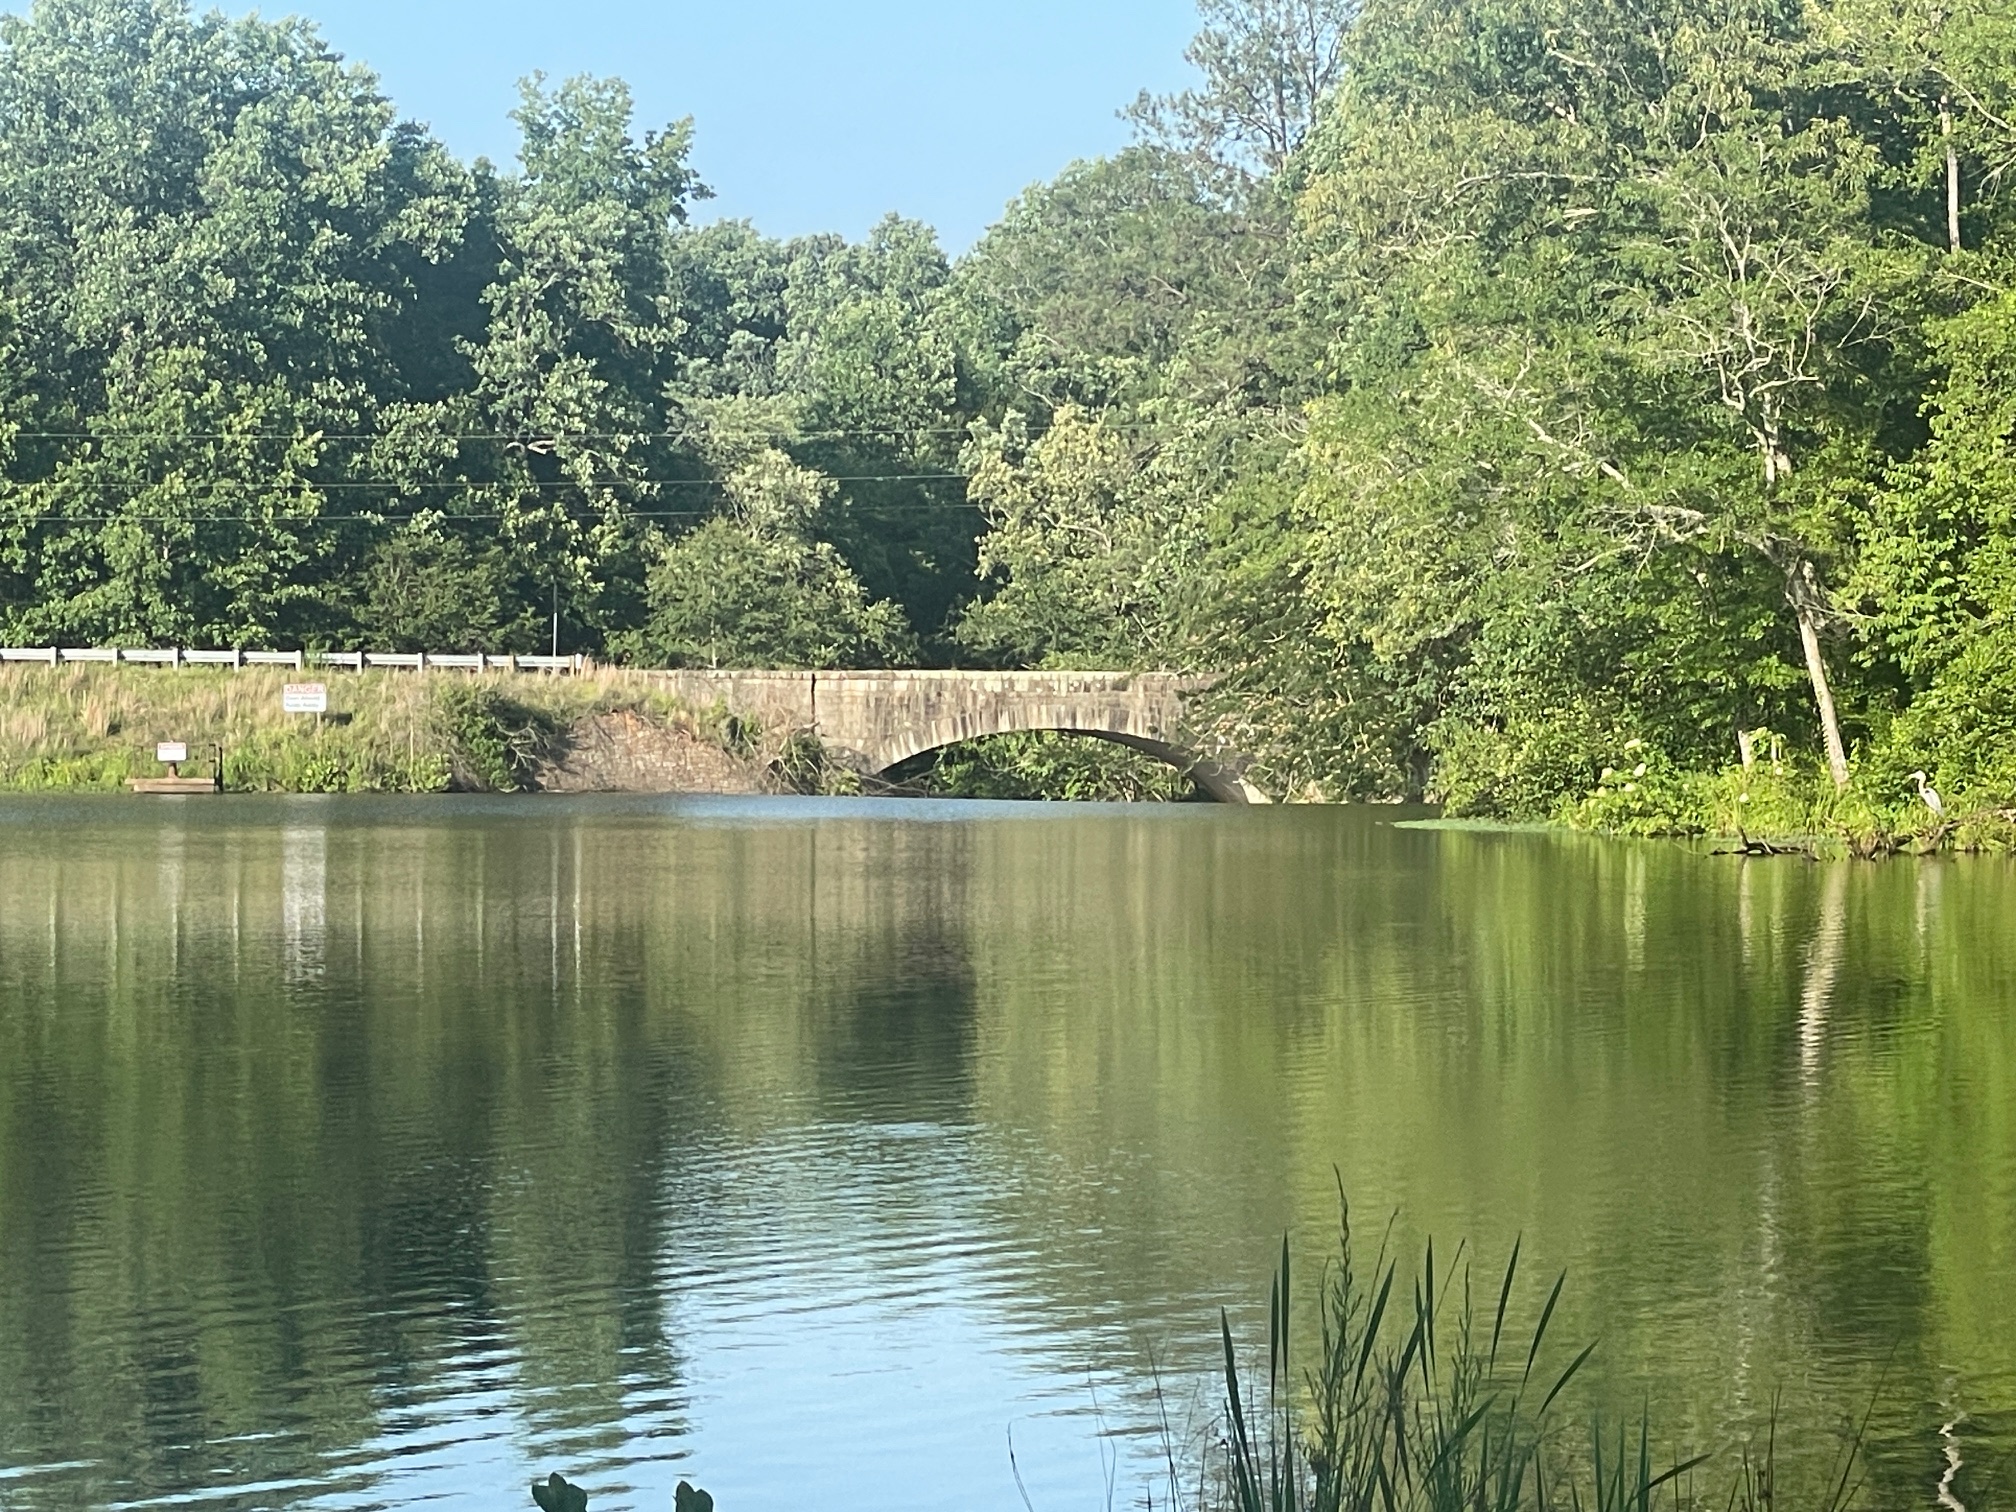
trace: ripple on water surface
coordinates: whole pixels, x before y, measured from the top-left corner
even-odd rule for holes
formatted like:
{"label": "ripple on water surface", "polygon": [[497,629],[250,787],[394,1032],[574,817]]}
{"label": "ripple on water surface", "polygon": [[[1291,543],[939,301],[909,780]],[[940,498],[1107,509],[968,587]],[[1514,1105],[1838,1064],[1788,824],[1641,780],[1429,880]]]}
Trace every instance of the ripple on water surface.
{"label": "ripple on water surface", "polygon": [[1557,1337],[1602,1340],[1577,1409],[1650,1403],[1677,1447],[1730,1445],[1778,1408],[1796,1475],[1819,1473],[1837,1423],[1874,1402],[1872,1475],[1882,1506],[2012,1498],[1986,1471],[2016,1440],[2016,1340],[2008,1326],[2016,1226],[2016,876],[2006,864],[1769,865],[1548,834],[1399,830],[1378,812],[622,800],[0,804],[0,1508],[517,1506],[530,1475],[557,1467],[594,1488],[596,1508],[663,1507],[682,1476],[707,1484],[728,1512],[774,1507],[1020,1509],[1017,1469],[1038,1508],[1133,1501],[1160,1459],[1158,1378],[1180,1440],[1208,1415],[1216,1309],[1252,1337],[1281,1232],[1313,1263],[1335,1225],[1333,1168],[1352,1190],[1361,1232],[1472,1240],[1491,1275],[1520,1235],[1533,1281],[1570,1269]]}

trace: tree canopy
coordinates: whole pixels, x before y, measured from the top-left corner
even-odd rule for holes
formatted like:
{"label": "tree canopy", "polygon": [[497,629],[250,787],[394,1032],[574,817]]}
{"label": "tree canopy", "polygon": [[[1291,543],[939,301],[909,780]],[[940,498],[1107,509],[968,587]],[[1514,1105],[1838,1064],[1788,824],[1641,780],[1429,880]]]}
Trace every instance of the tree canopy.
{"label": "tree canopy", "polygon": [[972,250],[951,259],[927,227],[892,216],[865,239],[767,237],[745,223],[697,224],[690,121],[642,130],[618,80],[526,81],[516,164],[459,163],[303,22],[197,16],[176,0],[41,0],[0,24],[0,640],[514,648],[568,647],[649,662],[1158,666],[1222,673],[1209,715],[1282,794],[1436,797],[1479,812],[1548,813],[1583,799],[1636,750],[1700,772],[1752,759],[1761,732],[1836,783],[1897,788],[1912,769],[1985,798],[2016,798],[2012,353],[2016,20],[1982,0],[1923,6],[1828,0],[1201,0],[1195,89],[1132,106],[1136,142],[1025,191]]}

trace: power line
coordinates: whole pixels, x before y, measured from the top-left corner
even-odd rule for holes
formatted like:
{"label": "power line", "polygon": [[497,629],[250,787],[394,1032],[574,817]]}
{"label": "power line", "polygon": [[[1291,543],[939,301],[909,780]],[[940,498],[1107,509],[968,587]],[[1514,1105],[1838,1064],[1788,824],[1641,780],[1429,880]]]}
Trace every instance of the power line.
{"label": "power line", "polygon": [[[408,524],[421,521],[449,524],[465,521],[496,521],[524,518],[535,521],[554,519],[552,515],[496,511],[452,512],[433,510],[402,515],[377,513],[254,516],[226,514],[201,515],[124,513],[96,515],[43,514],[29,515],[0,513],[0,530],[9,525],[105,525],[125,523],[201,524],[232,524],[269,527],[363,524]],[[678,510],[624,510],[625,519],[702,519],[716,516],[717,510],[699,508]],[[910,504],[881,506],[877,512],[943,512],[943,506]],[[569,513],[557,517],[571,523],[596,524],[606,519],[602,514]]]}
{"label": "power line", "polygon": [[[177,439],[212,440],[395,440],[398,431],[340,432],[312,429],[285,432],[121,431],[14,431],[15,438],[130,440]],[[417,432],[415,440],[461,440],[518,443],[581,440],[699,439],[699,431],[691,427],[678,430],[463,432]],[[807,431],[780,429],[738,429],[727,432],[729,436],[786,440],[840,439],[858,436],[889,436],[939,434],[965,434],[971,426],[943,427],[882,426]]]}
{"label": "power line", "polygon": [[[397,431],[337,432],[316,430],[281,432],[124,431],[20,431],[10,432],[13,439],[126,441],[221,440],[262,441],[377,441],[398,439]],[[569,441],[622,440],[696,440],[699,433],[691,427],[677,430],[514,432],[420,432],[413,439],[431,441],[474,441],[524,444]],[[970,434],[971,426],[896,426],[839,428],[815,431],[782,430],[734,430],[727,433],[730,437],[788,441],[834,440],[861,437],[887,437]],[[1159,428],[1151,421],[1100,421],[1100,428],[1126,430]],[[1030,434],[1039,434],[1051,428],[1047,425],[1029,427]]]}
{"label": "power line", "polygon": [[[148,488],[164,487],[269,489],[275,486],[320,491],[340,489],[379,489],[393,491],[422,488],[487,489],[554,489],[608,487],[682,487],[727,488],[730,481],[716,478],[636,478],[612,476],[582,480],[442,480],[436,481],[381,479],[323,481],[310,478],[177,480],[173,479],[101,479],[64,477],[29,480],[0,479],[0,489],[37,487]],[[826,481],[840,483],[966,481],[973,475],[955,472],[863,475],[819,475]]]}

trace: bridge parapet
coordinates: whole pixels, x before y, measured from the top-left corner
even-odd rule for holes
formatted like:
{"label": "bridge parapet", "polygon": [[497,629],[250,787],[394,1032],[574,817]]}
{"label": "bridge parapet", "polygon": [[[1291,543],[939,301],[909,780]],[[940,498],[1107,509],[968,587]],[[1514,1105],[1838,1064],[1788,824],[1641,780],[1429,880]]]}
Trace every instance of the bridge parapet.
{"label": "bridge parapet", "polygon": [[1185,701],[1208,689],[1214,679],[1183,674],[1103,671],[753,671],[682,669],[655,674],[672,694],[694,707],[722,706],[773,728],[799,729],[816,736],[832,758],[867,775],[879,774],[925,751],[984,736],[1030,730],[1061,731],[1108,739],[1142,750],[1185,771],[1216,799],[1233,802],[1267,802],[1244,777],[1239,761],[1201,750],[1188,723]]}

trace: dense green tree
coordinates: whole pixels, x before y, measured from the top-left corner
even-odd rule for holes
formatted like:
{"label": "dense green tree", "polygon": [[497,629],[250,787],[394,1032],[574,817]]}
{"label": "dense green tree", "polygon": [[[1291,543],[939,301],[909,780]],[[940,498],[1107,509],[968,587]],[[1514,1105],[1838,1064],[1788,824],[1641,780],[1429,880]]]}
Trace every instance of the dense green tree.
{"label": "dense green tree", "polygon": [[832,238],[811,238],[791,245],[785,294],[787,333],[779,351],[778,374],[785,391],[799,397],[800,432],[793,453],[839,481],[816,532],[844,555],[872,594],[901,604],[918,633],[931,635],[943,627],[957,602],[973,592],[978,518],[967,503],[956,460],[971,402],[961,357],[962,313],[951,297],[949,266],[930,228],[891,216],[857,246]]}
{"label": "dense green tree", "polygon": [[1166,660],[1181,633],[1177,596],[1193,575],[1198,533],[1182,529],[1169,478],[1157,476],[1156,458],[1138,433],[1115,429],[1069,405],[1034,439],[1017,415],[998,430],[981,427],[967,452],[971,494],[990,520],[981,560],[982,573],[1001,580],[998,592],[968,610],[959,628],[960,641],[984,659],[1011,664],[1116,667]]}
{"label": "dense green tree", "polygon": [[1345,67],[1347,34],[1358,7],[1352,0],[1198,0],[1203,25],[1185,55],[1202,76],[1202,86],[1160,98],[1143,93],[1130,113],[1147,134],[1209,163],[1235,170],[1251,167],[1266,176],[1280,173],[1309,136]]}
{"label": "dense green tree", "polygon": [[689,164],[690,123],[645,132],[620,81],[527,82],[515,165],[458,164],[303,24],[193,16],[179,0],[41,0],[0,24],[0,639],[531,647],[559,628],[565,647],[677,662],[1171,666],[1221,674],[1206,720],[1284,795],[1434,795],[1483,812],[1550,813],[1582,797],[1634,742],[1683,770],[1727,765],[1766,728],[1833,777],[1890,791],[1918,767],[1989,802],[2016,797],[2000,708],[2008,662],[2011,217],[1999,188],[2016,162],[2016,22],[1986,1],[1201,0],[1194,89],[1135,104],[1136,143],[1028,190],[956,261],[922,225],[891,216],[860,242],[686,223],[707,192]]}
{"label": "dense green tree", "polygon": [[540,622],[524,607],[524,596],[514,591],[510,555],[498,544],[476,548],[458,536],[407,530],[374,547],[361,579],[361,601],[355,608],[356,627],[365,644],[394,651],[529,652],[543,651]]}
{"label": "dense green tree", "polygon": [[17,445],[0,511],[0,539],[17,585],[0,631],[10,639],[252,641],[307,634],[353,493],[370,478],[362,436],[407,395],[404,363],[439,366],[439,347],[408,352],[408,341],[455,325],[409,318],[423,271],[452,263],[474,206],[468,175],[420,133],[398,126],[369,74],[343,64],[303,23],[193,19],[171,0],[40,0],[29,17],[0,18],[0,282],[18,319],[9,360]]}
{"label": "dense green tree", "polygon": [[904,664],[916,649],[898,610],[886,601],[871,601],[833,546],[788,535],[772,535],[727,517],[718,517],[668,546],[649,576],[651,615],[637,646],[652,662],[663,665],[721,667],[860,667]]}
{"label": "dense green tree", "polygon": [[629,91],[619,82],[574,78],[549,91],[538,78],[526,82],[515,118],[522,132],[521,173],[501,185],[498,215],[501,266],[484,297],[490,316],[483,345],[471,350],[476,379],[466,401],[444,407],[442,415],[479,434],[457,450],[474,483],[459,499],[474,512],[496,512],[501,540],[545,571],[593,642],[636,618],[635,563],[649,544],[644,518],[660,503],[679,460],[664,425],[663,389],[673,374],[681,323],[667,296],[672,242],[689,200],[707,194],[686,163],[691,123],[635,137]]}
{"label": "dense green tree", "polygon": [[1347,75],[1303,168],[1304,292],[1336,335],[1331,361],[1348,394],[1319,404],[1302,500],[1291,521],[1306,541],[1285,563],[1337,642],[1358,647],[1378,689],[1413,689],[1392,714],[1440,759],[1440,788],[1460,792],[1533,757],[1553,772],[1515,781],[1527,809],[1590,781],[1611,744],[1650,734],[1690,761],[1735,750],[1738,730],[1785,719],[1786,650],[1811,683],[1820,743],[1844,782],[1848,756],[1822,636],[1850,625],[1832,587],[1851,572],[1857,519],[1887,460],[1912,443],[1922,312],[1953,292],[1925,278],[1930,238],[1900,233],[1886,200],[1908,184],[1909,125],[1820,46],[1797,12],[1752,10],[1399,0],[1369,8],[1351,37]]}
{"label": "dense green tree", "polygon": [[1021,195],[960,266],[961,292],[973,311],[980,382],[997,405],[1046,409],[1059,404],[1134,409],[1168,395],[1201,405],[1273,403],[1307,385],[1309,362],[1283,335],[1295,329],[1288,285],[1285,215],[1274,205],[1236,209],[1215,196],[1190,160],[1143,144],[1109,159],[1075,164],[1056,180]]}
{"label": "dense green tree", "polygon": [[1932,439],[1922,451],[1896,469],[1868,524],[1859,586],[1871,607],[1874,637],[1902,668],[1913,694],[1880,753],[1879,780],[1898,786],[1911,768],[1925,769],[1945,792],[2001,799],[2016,793],[2016,701],[2011,669],[2016,667],[2016,294],[2005,293],[1939,328],[1937,340],[1947,377],[1933,398]]}
{"label": "dense green tree", "polygon": [[728,510],[664,545],[648,576],[649,619],[631,646],[652,662],[668,665],[773,667],[870,666],[902,664],[915,658],[916,643],[898,605],[873,598],[837,550],[810,533],[838,488],[831,478],[794,460],[778,442],[793,434],[780,420],[789,413],[789,401],[717,400],[696,413],[695,445],[722,476]]}

